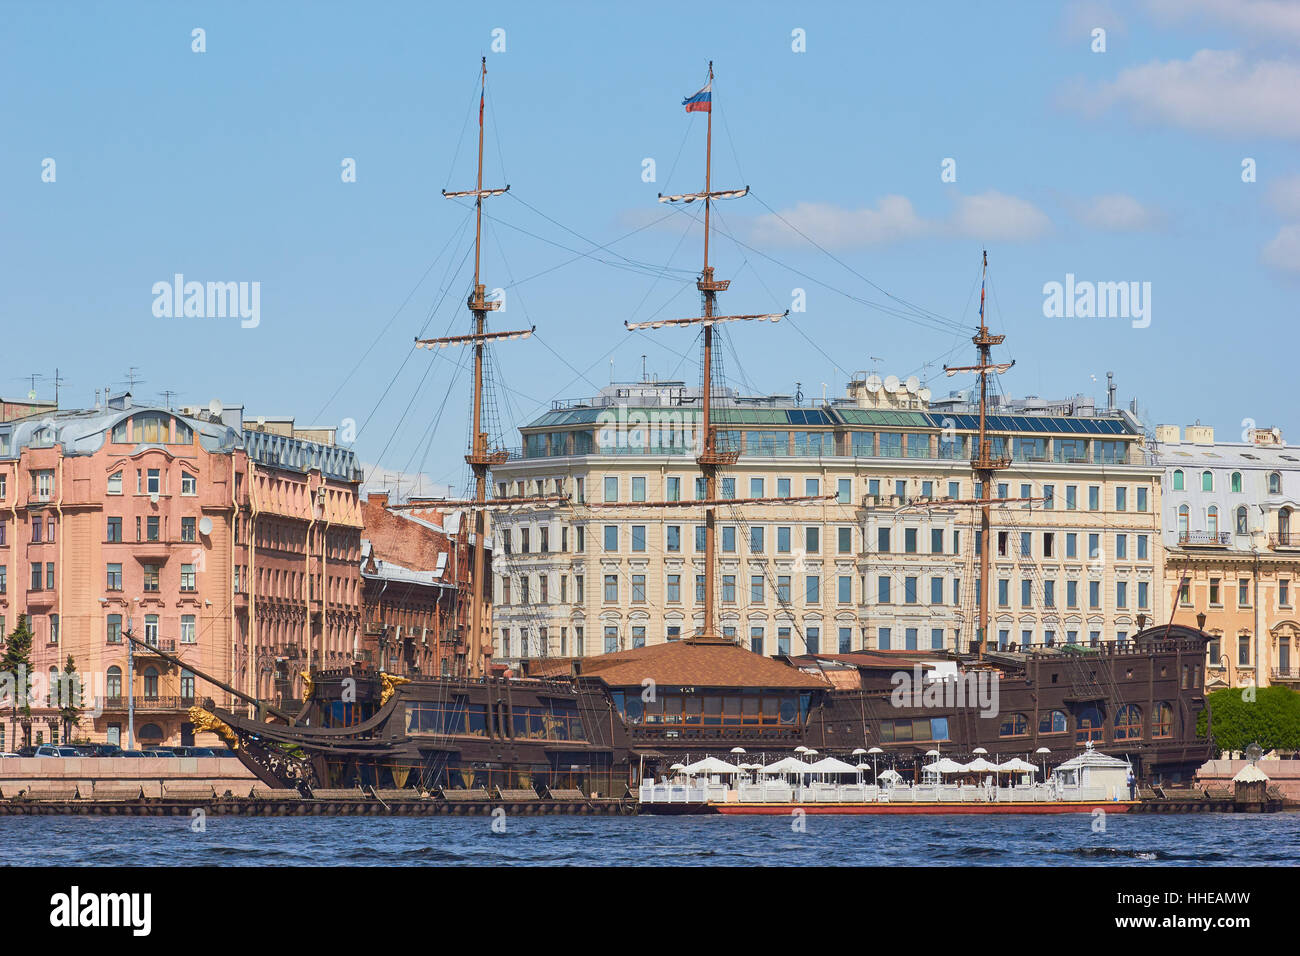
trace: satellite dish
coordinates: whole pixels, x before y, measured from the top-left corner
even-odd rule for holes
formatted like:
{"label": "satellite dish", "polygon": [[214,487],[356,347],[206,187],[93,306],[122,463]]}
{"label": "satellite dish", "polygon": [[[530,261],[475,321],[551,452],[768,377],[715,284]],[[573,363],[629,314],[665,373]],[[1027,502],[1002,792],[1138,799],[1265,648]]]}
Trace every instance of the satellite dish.
{"label": "satellite dish", "polygon": [[225,409],[222,404],[218,399],[214,398],[209,402],[209,411],[212,416],[216,417],[220,417]]}
{"label": "satellite dish", "polygon": [[914,375],[908,377],[905,384],[908,392],[912,394],[917,394],[920,387],[920,382],[918,377]]}
{"label": "satellite dish", "polygon": [[211,518],[207,516],[205,516],[200,519],[198,526],[200,533],[206,536],[211,533],[213,525]]}
{"label": "satellite dish", "polygon": [[922,388],[919,392],[919,398],[924,402],[929,402],[932,394],[931,390],[927,388]]}
{"label": "satellite dish", "polygon": [[896,375],[889,375],[884,381],[884,387],[887,392],[895,392],[899,391],[900,381]]}
{"label": "satellite dish", "polygon": [[874,393],[879,391],[882,385],[882,381],[878,375],[873,372],[866,380],[865,387],[868,392]]}

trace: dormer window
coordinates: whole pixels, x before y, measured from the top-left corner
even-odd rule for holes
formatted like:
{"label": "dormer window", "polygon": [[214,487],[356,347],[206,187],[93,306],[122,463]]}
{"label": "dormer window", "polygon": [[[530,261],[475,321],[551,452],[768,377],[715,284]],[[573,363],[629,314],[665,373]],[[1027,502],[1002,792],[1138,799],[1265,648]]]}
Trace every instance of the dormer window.
{"label": "dormer window", "polygon": [[170,431],[170,419],[168,415],[157,413],[146,413],[137,415],[133,418],[135,437],[138,442],[162,444],[168,442]]}

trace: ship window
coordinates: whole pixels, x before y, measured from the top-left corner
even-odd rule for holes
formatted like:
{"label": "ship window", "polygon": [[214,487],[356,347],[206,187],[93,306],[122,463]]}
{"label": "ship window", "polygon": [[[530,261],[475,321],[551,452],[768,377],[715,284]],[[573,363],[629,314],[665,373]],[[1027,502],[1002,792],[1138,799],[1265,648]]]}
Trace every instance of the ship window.
{"label": "ship window", "polygon": [[1159,702],[1156,706],[1153,714],[1152,733],[1152,738],[1169,738],[1172,734],[1173,710],[1168,702]]}
{"label": "ship window", "polygon": [[1038,734],[1043,735],[1065,733],[1068,727],[1066,714],[1059,710],[1053,710],[1040,715]]}
{"label": "ship window", "polygon": [[1026,715],[1022,713],[1014,713],[1005,717],[1000,724],[999,737],[1008,737],[1027,736],[1029,725]]}
{"label": "ship window", "polygon": [[1096,742],[1102,741],[1104,734],[1102,713],[1096,705],[1088,705],[1081,709],[1077,715],[1075,736],[1078,743],[1083,743],[1090,740]]}
{"label": "ship window", "polygon": [[1142,717],[1140,708],[1135,704],[1127,704],[1118,709],[1115,716],[1115,728],[1114,737],[1115,741],[1138,739],[1142,736]]}

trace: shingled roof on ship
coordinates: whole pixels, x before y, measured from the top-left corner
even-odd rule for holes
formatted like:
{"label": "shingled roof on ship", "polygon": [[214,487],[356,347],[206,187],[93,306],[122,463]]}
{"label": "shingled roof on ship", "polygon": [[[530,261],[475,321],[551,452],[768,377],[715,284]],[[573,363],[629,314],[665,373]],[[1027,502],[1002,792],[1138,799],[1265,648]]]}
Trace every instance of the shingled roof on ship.
{"label": "shingled roof on ship", "polygon": [[599,679],[610,687],[640,687],[647,678],[664,687],[729,688],[761,687],[765,688],[828,689],[828,681],[805,673],[771,658],[756,654],[729,640],[685,639],[560,662],[553,660],[548,666],[526,669],[529,677],[558,676],[562,673],[574,673]]}

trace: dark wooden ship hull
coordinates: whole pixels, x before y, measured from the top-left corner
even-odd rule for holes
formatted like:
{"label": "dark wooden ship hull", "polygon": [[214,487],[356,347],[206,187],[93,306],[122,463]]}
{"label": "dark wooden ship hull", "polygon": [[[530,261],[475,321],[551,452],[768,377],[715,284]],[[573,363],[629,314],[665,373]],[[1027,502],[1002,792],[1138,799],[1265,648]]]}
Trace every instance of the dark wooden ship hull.
{"label": "dark wooden ship hull", "polygon": [[[1195,731],[1203,707],[1203,641],[1187,638],[1137,641],[1122,648],[1060,650],[985,661],[1000,669],[997,715],[983,715],[978,706],[901,706],[890,686],[872,686],[865,676],[861,689],[813,691],[802,714],[793,723],[759,726],[629,721],[622,692],[591,675],[565,679],[414,679],[405,683],[368,671],[318,673],[311,697],[292,726],[218,711],[236,735],[242,760],[268,785],[316,788],[363,787],[438,790],[534,791],[567,790],[618,798],[635,791],[641,779],[663,777],[672,766],[711,754],[727,758],[739,746],[753,759],[786,756],[800,746],[842,755],[877,745],[879,764],[915,778],[930,749],[963,756],[983,747],[992,759],[1019,755],[1052,766],[1076,754],[1087,740],[1104,752],[1129,759],[1144,782],[1187,780],[1210,755],[1210,742]],[[1120,726],[1115,716],[1131,706],[1137,722]],[[704,689],[661,687],[662,692],[708,693]]]}

